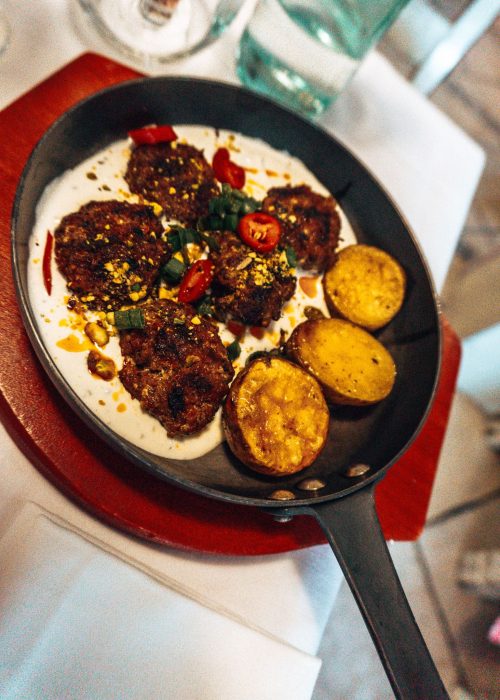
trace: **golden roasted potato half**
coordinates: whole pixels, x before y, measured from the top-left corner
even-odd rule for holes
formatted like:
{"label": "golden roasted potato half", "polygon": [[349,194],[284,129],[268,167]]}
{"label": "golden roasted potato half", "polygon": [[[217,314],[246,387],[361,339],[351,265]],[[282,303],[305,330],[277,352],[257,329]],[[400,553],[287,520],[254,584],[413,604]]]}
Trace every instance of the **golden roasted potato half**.
{"label": "golden roasted potato half", "polygon": [[348,320],[369,330],[375,330],[385,325],[397,314],[404,300],[406,281],[404,270],[394,258],[384,251],[373,246],[359,244],[349,246],[339,251],[335,264],[324,274],[323,283],[325,298],[331,314]]}
{"label": "golden roasted potato half", "polygon": [[287,355],[313,375],[320,383],[328,400],[335,404],[366,405],[375,403],[385,398],[390,392],[395,381],[396,369],[393,359],[384,346],[365,330],[343,319],[324,319],[304,321],[295,328],[286,345]]}
{"label": "golden roasted potato half", "polygon": [[318,382],[300,367],[281,357],[264,357],[255,360],[246,368],[238,374],[231,387],[223,408],[223,424],[228,443],[233,453],[245,464],[253,470],[272,476],[285,476],[299,471],[310,465],[316,458],[326,442],[329,424],[329,411]]}

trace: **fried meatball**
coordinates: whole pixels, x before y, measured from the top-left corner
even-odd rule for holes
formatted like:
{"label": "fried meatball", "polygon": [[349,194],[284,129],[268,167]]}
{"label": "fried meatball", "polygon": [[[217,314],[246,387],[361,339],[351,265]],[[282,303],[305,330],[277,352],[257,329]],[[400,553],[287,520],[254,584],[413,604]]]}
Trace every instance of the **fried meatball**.
{"label": "fried meatball", "polygon": [[284,302],[292,297],[295,290],[296,281],[287,262],[284,252],[276,249],[268,253],[258,253],[244,243],[234,233],[224,232],[217,235],[218,250],[211,252],[210,257],[216,267],[212,286],[213,299],[217,315],[223,321],[229,317],[251,326],[268,326],[271,321],[279,319]]}
{"label": "fried meatball", "polygon": [[302,185],[293,187],[281,187],[271,188],[263,202],[262,209],[280,219],[282,223],[282,242],[291,247],[295,252],[299,263],[303,268],[323,271],[331,265],[335,258],[335,250],[338,244],[340,228],[340,220],[336,207],[336,202],[332,196],[323,196],[312,191],[309,186]]}
{"label": "fried meatball", "polygon": [[188,144],[183,144],[175,142],[137,146],[133,149],[128,164],[125,177],[131,191],[161,205],[167,218],[177,220],[182,223],[191,225],[195,223],[199,217],[208,214],[208,200],[220,193],[212,168],[204,157],[203,152]]}
{"label": "fried meatball", "polygon": [[91,309],[109,310],[143,299],[149,294],[160,267],[169,257],[169,247],[162,239],[163,227],[150,206],[109,200],[105,201],[92,201],[84,205],[76,212],[64,216],[54,233],[56,262],[61,273],[67,281],[68,289],[79,297]]}
{"label": "fried meatball", "polygon": [[218,334],[217,326],[210,320],[197,316],[192,306],[165,299],[146,302],[142,307],[145,321],[144,329],[120,331],[120,346],[124,360],[119,375],[124,386],[134,398],[138,399],[143,410],[157,418],[171,437],[196,433],[208,424],[213,418],[227,392],[234,370]]}

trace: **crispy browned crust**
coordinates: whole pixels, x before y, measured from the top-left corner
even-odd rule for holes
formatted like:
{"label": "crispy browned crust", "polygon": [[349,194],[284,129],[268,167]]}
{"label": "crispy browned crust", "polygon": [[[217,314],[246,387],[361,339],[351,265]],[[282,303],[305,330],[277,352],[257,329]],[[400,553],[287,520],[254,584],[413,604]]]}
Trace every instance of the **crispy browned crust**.
{"label": "crispy browned crust", "polygon": [[151,291],[160,267],[170,256],[168,245],[162,239],[163,227],[150,206],[110,200],[106,201],[92,201],[84,205],[76,212],[66,215],[55,230],[55,258],[60,271],[67,281],[68,289],[79,297],[89,308],[109,310],[144,299]]}
{"label": "crispy browned crust", "polygon": [[147,200],[159,203],[163,208],[167,218],[177,220],[184,224],[194,225],[198,218],[207,214],[209,200],[220,193],[212,168],[204,157],[203,152],[188,144],[173,142],[138,146],[133,149],[129,160],[125,176],[131,192],[141,195]]}
{"label": "crispy browned crust", "polygon": [[334,199],[331,195],[326,197],[314,192],[306,185],[291,187],[278,187],[270,189],[263,203],[263,210],[279,218],[282,224],[282,243],[293,248],[299,263],[305,269],[313,269],[321,272],[332,264],[339,239],[340,227],[340,220]]}
{"label": "crispy browned crust", "polygon": [[277,249],[265,254],[258,253],[241,241],[233,232],[223,232],[217,236],[218,250],[211,252],[210,257],[215,266],[215,274],[212,289],[217,316],[222,320],[231,318],[247,325],[266,327],[273,320],[279,319],[284,302],[292,297],[295,290],[296,280],[284,254]]}
{"label": "crispy browned crust", "polygon": [[223,422],[226,438],[233,453],[250,468],[261,473],[274,476],[284,476],[298,472],[310,465],[320,453],[327,439],[329,424],[329,412],[319,384],[312,376],[284,358],[264,357],[253,361],[249,366],[238,374],[232,385],[223,407]]}
{"label": "crispy browned crust", "polygon": [[145,318],[145,329],[121,331],[120,344],[124,360],[119,375],[124,386],[132,396],[140,401],[142,409],[156,417],[165,428],[170,437],[198,432],[212,420],[228,390],[234,371],[226,350],[220,339],[216,324],[197,315],[193,307],[164,299],[148,302],[141,307]]}

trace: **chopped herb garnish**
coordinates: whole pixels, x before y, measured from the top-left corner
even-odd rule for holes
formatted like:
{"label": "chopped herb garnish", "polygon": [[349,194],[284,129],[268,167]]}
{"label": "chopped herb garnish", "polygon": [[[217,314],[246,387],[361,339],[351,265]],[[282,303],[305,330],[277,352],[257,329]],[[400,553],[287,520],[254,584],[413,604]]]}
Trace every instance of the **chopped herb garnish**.
{"label": "chopped herb garnish", "polygon": [[210,230],[224,230],[225,227],[224,222],[224,218],[221,217],[214,214],[210,215],[205,221],[206,227]]}
{"label": "chopped herb garnish", "polygon": [[233,198],[229,200],[225,211],[231,214],[237,214],[241,211],[242,204],[241,200],[234,197]]}
{"label": "chopped herb garnish", "polygon": [[200,222],[199,227],[211,230],[230,230],[235,231],[240,217],[255,211],[260,208],[260,203],[240,190],[232,189],[227,183],[223,183],[221,194],[212,198],[209,202],[209,215]]}
{"label": "chopped herb garnish", "polygon": [[187,244],[192,243],[200,243],[200,238],[199,233],[194,229],[189,228],[175,227],[168,233],[167,238],[168,242],[174,253],[177,252],[182,251]]}
{"label": "chopped herb garnish", "polygon": [[181,280],[184,274],[186,269],[186,265],[182,262],[175,258],[171,258],[163,267],[161,271],[161,276],[170,284],[177,285]]}
{"label": "chopped herb garnish", "polygon": [[119,330],[134,329],[141,329],[145,327],[145,322],[142,309],[138,308],[132,308],[130,309],[114,311],[114,324]]}
{"label": "chopped herb garnish", "polygon": [[231,231],[236,231],[239,219],[237,215],[237,214],[232,213],[230,214],[226,214],[224,221],[225,223],[225,228]]}
{"label": "chopped herb garnish", "polygon": [[219,251],[220,247],[216,239],[208,233],[200,231],[199,233],[200,237],[208,246],[211,251]]}
{"label": "chopped herb garnish", "polygon": [[226,197],[222,196],[212,198],[209,202],[209,214],[221,215],[225,212],[228,205],[229,201]]}
{"label": "chopped herb garnish", "polygon": [[134,283],[130,288],[132,292],[139,292],[141,289],[141,284],[139,283]]}
{"label": "chopped herb garnish", "polygon": [[230,361],[234,361],[235,360],[240,356],[241,352],[241,347],[237,340],[235,340],[226,348],[228,357]]}
{"label": "chopped herb garnish", "polygon": [[230,192],[233,198],[241,200],[244,200],[249,198],[242,190],[234,189],[233,188]]}
{"label": "chopped herb garnish", "polygon": [[293,248],[289,246],[287,246],[285,250],[287,261],[290,267],[296,267],[298,263],[297,256]]}
{"label": "chopped herb garnish", "polygon": [[196,303],[195,307],[198,314],[204,316],[213,316],[214,310],[213,311],[212,301],[211,297],[207,295],[203,297],[200,301]]}
{"label": "chopped herb garnish", "polygon": [[241,203],[239,211],[240,215],[244,215],[248,213],[252,213],[256,211],[259,207],[259,203],[254,199],[249,197]]}

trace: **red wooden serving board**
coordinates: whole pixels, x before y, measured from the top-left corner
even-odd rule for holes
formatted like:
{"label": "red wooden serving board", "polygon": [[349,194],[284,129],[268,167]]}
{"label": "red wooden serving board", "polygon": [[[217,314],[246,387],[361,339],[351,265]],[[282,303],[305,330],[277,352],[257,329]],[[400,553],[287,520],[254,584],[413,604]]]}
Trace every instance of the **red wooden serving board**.
{"label": "red wooden serving board", "polygon": [[[0,278],[2,282],[2,302],[0,306],[0,416],[10,434],[31,462],[67,496],[105,522],[142,538],[174,547],[210,553],[254,555],[284,552],[325,542],[324,535],[313,518],[300,516],[287,523],[277,523],[267,514],[257,509],[218,502],[184,491],[142,471],[119,455],[95,435],[69,408],[53,387],[35,356],[23,327],[14,292],[10,255],[10,213],[20,174],[33,147],[51,123],[77,101],[102,88],[138,76],[134,71],[95,54],[85,54],[63,68],[0,113],[1,149],[0,167],[4,204],[0,211]],[[439,386],[432,410],[421,433],[402,459],[391,468],[376,492],[377,509],[386,539],[409,540],[417,538],[423,528],[456,380],[460,355],[459,341],[448,324],[444,321],[444,355]]]}

